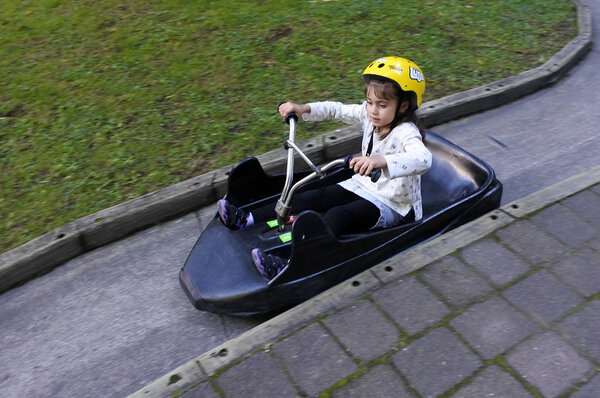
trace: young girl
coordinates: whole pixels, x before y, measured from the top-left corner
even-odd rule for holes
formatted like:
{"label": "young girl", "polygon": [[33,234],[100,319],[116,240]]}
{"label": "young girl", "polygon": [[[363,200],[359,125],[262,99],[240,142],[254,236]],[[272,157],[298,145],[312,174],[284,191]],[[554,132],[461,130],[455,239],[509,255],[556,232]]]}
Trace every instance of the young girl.
{"label": "young girl", "polygon": [[[297,194],[293,198],[291,207],[295,213],[310,209],[324,213],[324,218],[336,236],[374,228],[387,227],[420,219],[422,215],[420,176],[430,168],[432,159],[431,154],[423,143],[423,132],[415,112],[421,104],[426,82],[421,69],[412,61],[398,57],[384,57],[373,62],[363,71],[366,99],[362,104],[347,105],[331,101],[300,104],[289,102],[280,105],[279,112],[284,119],[291,111],[307,121],[339,120],[349,124],[359,122],[363,127],[362,156],[351,159],[350,166],[356,173],[352,178],[338,184]],[[218,212],[223,223],[231,229],[241,229],[260,221],[273,220],[275,213],[272,205],[247,213],[222,199],[218,203]],[[259,272],[269,279],[274,278],[289,261],[266,253],[254,248],[251,255]],[[373,169],[381,169],[383,174],[375,184],[368,177]]]}

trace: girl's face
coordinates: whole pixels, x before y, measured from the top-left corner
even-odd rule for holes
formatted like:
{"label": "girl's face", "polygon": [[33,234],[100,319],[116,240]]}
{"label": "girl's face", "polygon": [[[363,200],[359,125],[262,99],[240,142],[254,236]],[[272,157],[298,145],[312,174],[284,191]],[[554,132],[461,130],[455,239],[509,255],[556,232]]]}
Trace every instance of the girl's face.
{"label": "girl's face", "polygon": [[398,98],[384,98],[377,95],[378,94],[382,94],[375,89],[370,83],[366,91],[367,109],[368,115],[374,126],[380,131],[388,129],[395,117],[397,108]]}

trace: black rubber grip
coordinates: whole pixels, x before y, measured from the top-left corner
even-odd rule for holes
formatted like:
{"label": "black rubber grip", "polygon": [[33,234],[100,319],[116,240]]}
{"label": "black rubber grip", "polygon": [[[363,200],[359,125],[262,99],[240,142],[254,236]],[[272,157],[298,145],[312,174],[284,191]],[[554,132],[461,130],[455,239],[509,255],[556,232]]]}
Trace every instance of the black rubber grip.
{"label": "black rubber grip", "polygon": [[287,114],[285,119],[286,123],[290,124],[290,119],[294,119],[297,123],[298,119],[298,116],[293,112],[291,112]]}
{"label": "black rubber grip", "polygon": [[370,174],[371,181],[373,182],[377,182],[381,176],[382,172],[381,169],[373,169]]}

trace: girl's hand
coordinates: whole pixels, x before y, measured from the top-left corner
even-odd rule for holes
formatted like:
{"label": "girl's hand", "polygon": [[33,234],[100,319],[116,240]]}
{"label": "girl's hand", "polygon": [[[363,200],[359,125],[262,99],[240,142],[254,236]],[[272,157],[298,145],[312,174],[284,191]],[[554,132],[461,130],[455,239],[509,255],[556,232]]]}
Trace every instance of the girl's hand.
{"label": "girl's hand", "polygon": [[374,156],[366,156],[354,157],[350,162],[350,167],[353,168],[355,173],[365,176],[370,174],[373,169],[383,169],[387,168],[387,163],[384,157],[379,155]]}
{"label": "girl's hand", "polygon": [[299,117],[305,113],[310,113],[311,110],[309,105],[305,104],[297,104],[290,102],[285,102],[280,105],[278,109],[281,116],[285,119],[289,113],[293,112]]}

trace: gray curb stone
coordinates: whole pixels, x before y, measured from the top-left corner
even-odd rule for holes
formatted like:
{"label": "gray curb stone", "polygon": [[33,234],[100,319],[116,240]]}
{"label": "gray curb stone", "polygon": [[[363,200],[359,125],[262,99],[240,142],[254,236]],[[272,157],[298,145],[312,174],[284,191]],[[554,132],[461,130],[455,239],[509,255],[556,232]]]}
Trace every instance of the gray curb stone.
{"label": "gray curb stone", "polygon": [[[193,211],[214,202],[225,194],[228,173],[233,166],[221,168],[87,216],[49,232],[21,246],[0,255],[0,293],[41,274],[45,273],[82,253],[127,236],[137,231]],[[580,60],[592,48],[592,17],[590,9],[579,0],[572,0],[577,8],[579,34],[545,63],[538,67],[484,86],[424,103],[420,114],[426,126],[430,127],[470,114],[483,111],[517,99],[556,81]],[[359,128],[351,126],[315,137],[298,144],[317,165],[353,152],[360,144],[362,133]],[[267,173],[281,172],[285,171],[286,153],[282,148],[257,156]]]}

